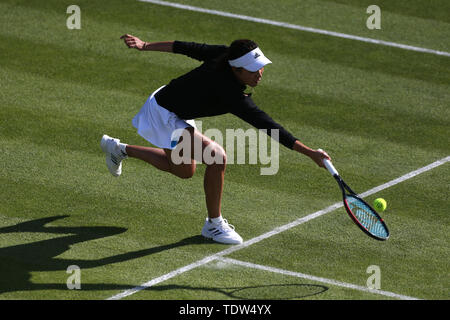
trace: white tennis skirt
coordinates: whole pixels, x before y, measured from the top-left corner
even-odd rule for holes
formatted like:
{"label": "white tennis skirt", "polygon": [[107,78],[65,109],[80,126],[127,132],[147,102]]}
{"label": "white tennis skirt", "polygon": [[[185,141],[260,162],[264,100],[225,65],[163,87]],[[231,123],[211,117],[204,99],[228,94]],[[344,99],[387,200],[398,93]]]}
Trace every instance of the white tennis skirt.
{"label": "white tennis skirt", "polygon": [[132,121],[133,126],[137,129],[138,134],[155,146],[166,149],[174,149],[178,142],[181,135],[181,130],[190,127],[196,128],[194,120],[185,120],[181,119],[174,113],[169,111],[158,104],[154,96],[160,90],[165,86],[163,86],[152,93]]}

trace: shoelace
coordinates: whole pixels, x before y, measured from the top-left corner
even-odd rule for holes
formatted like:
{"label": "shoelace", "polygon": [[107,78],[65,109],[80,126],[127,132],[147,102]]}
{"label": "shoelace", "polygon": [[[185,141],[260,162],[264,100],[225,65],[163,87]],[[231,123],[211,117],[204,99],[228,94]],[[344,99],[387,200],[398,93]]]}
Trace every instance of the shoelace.
{"label": "shoelace", "polygon": [[229,224],[227,220],[225,219],[223,219],[221,223],[221,225],[225,232],[226,231],[234,231],[235,229],[235,227],[233,225]]}
{"label": "shoelace", "polygon": [[127,155],[122,152],[118,144],[115,139],[110,139],[116,143],[116,144],[113,149],[113,152],[111,152],[111,156],[113,156],[117,159],[116,160],[120,162],[121,161],[127,158]]}

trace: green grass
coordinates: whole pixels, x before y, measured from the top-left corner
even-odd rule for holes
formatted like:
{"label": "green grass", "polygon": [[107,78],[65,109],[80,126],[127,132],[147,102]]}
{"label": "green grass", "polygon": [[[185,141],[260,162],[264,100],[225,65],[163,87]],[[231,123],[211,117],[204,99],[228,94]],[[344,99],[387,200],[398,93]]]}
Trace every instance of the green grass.
{"label": "green grass", "polygon": [[[266,68],[263,81],[254,91],[255,102],[307,145],[328,150],[339,172],[356,191],[363,192],[449,155],[450,99],[450,58],[374,45],[147,4],[134,1],[78,1],[82,14],[82,30],[67,30],[67,3],[55,0],[37,1],[0,0],[0,167],[1,199],[0,227],[0,299],[104,299],[229,247],[208,242],[199,236],[206,213],[203,191],[203,164],[191,180],[180,180],[137,160],[125,160],[123,176],[115,180],[107,171],[98,141],[104,132],[131,144],[147,144],[133,129],[130,121],[152,91],[199,64],[194,60],[176,55],[128,50],[118,37],[127,32],[149,41],[180,40],[227,44],[236,38],[254,38],[274,63]],[[369,201],[381,196],[389,202],[384,216],[393,234],[387,242],[372,241],[355,227],[342,208],[232,254],[230,258],[365,286],[369,264],[381,267],[381,289],[424,299],[448,299],[449,167],[449,163],[369,197]],[[260,176],[260,165],[229,165],[227,169],[222,212],[247,240],[340,201],[340,191],[328,173],[315,167],[312,161],[280,146],[280,169],[275,176]],[[425,5],[418,1],[377,2],[382,10],[382,31],[369,31],[365,27],[367,1],[340,1],[285,1],[279,2],[259,1],[254,11],[253,1],[207,1],[210,8],[447,51],[449,34],[448,2],[431,1]],[[133,299],[382,299],[388,297],[213,261],[129,297]],[[251,128],[231,114],[218,117],[201,119],[204,129]],[[68,290],[66,268],[72,264],[81,267],[82,290]],[[179,1],[205,7],[201,1]]]}

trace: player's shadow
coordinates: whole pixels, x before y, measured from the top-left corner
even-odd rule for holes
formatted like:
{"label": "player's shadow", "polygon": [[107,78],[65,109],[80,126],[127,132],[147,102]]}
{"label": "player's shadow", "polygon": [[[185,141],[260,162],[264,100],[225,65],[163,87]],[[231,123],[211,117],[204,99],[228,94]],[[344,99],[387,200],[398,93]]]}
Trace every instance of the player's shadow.
{"label": "player's shadow", "polygon": [[323,285],[303,283],[290,283],[288,284],[270,284],[250,286],[234,287],[223,287],[219,288],[215,287],[197,287],[181,285],[159,285],[148,288],[145,290],[157,291],[176,290],[187,291],[191,291],[192,293],[188,299],[198,300],[197,292],[214,292],[222,294],[232,299],[241,300],[285,300],[302,299],[321,294],[327,291],[329,288]]}
{"label": "player's shadow", "polygon": [[[201,236],[195,236],[183,239],[175,243],[151,248],[128,252],[121,254],[90,260],[64,258],[58,257],[70,249],[72,245],[92,240],[99,239],[120,234],[128,229],[108,226],[69,227],[63,226],[44,226],[56,220],[68,217],[67,215],[42,218],[0,228],[0,234],[13,233],[28,233],[61,234],[62,236],[45,240],[27,243],[25,238],[20,244],[0,248],[0,293],[8,292],[53,289],[60,290],[67,290],[66,280],[69,275],[65,272],[70,265],[76,265],[82,270],[130,260],[186,245],[205,243]],[[42,271],[61,271],[61,283],[45,284],[38,284],[30,281],[31,273]],[[101,290],[128,289],[135,285],[127,284],[84,284],[83,290]]]}
{"label": "player's shadow", "polygon": [[[27,243],[25,236],[20,240],[21,244],[0,248],[0,293],[20,291],[47,290],[68,290],[66,281],[69,276],[66,272],[68,266],[75,265],[82,270],[103,266],[114,263],[127,261],[182,246],[207,243],[201,235],[186,238],[174,243],[91,260],[60,258],[74,244],[121,234],[128,229],[123,228],[106,226],[73,227],[67,226],[44,226],[54,221],[68,217],[67,215],[42,218],[21,223],[11,226],[0,228],[0,234],[15,233],[23,234],[28,233],[53,234],[61,234],[59,237]],[[177,290],[190,291],[194,300],[199,292],[216,292],[233,299],[258,299],[266,295],[269,289],[271,299],[299,299],[323,293],[329,289],[325,286],[310,284],[268,284],[264,285],[228,288],[210,287],[198,287],[178,285],[160,285],[151,287],[146,290],[154,291]],[[82,291],[119,290],[128,290],[137,284],[91,283],[82,282],[81,287]],[[32,283],[31,278],[32,272],[49,272],[52,271],[62,271],[54,276],[62,281],[53,283]]]}

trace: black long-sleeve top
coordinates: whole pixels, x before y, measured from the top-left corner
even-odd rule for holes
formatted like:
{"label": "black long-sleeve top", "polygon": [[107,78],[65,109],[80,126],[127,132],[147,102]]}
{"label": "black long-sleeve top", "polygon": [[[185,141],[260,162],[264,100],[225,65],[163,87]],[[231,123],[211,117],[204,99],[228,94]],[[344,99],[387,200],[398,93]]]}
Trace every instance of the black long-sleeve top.
{"label": "black long-sleeve top", "polygon": [[155,95],[158,104],[185,120],[231,113],[259,129],[267,129],[267,134],[271,134],[270,129],[279,129],[279,143],[292,150],[296,138],[255,105],[250,95],[244,93],[246,86],[240,83],[234,75],[230,66],[224,60],[228,47],[223,45],[211,45],[188,42],[174,41],[172,52],[185,55],[197,60],[204,62],[202,65],[183,75],[173,80]]}

